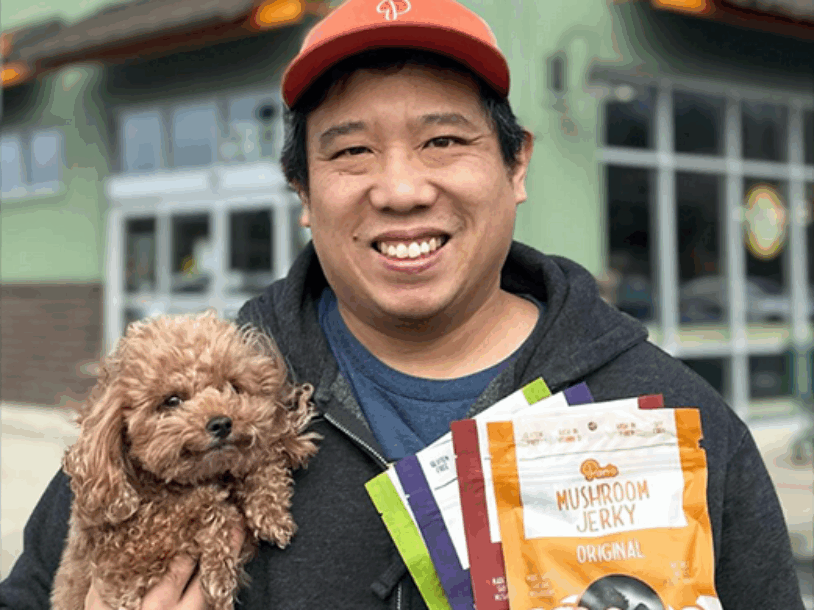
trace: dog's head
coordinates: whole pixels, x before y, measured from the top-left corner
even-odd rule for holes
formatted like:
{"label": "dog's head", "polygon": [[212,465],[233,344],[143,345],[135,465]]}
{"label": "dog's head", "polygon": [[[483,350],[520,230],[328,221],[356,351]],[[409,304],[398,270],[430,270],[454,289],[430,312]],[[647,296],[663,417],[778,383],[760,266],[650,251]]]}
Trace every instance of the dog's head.
{"label": "dog's head", "polygon": [[227,475],[242,477],[273,458],[294,467],[306,461],[299,444],[294,442],[311,417],[310,387],[289,384],[285,362],[269,338],[248,326],[241,329],[209,312],[201,315],[163,316],[131,325],[111,356],[103,364],[100,379],[80,414],[81,431],[78,440],[69,450],[63,463],[65,471],[71,476],[76,505],[86,522],[119,522],[131,516],[139,504],[139,476],[159,482],[192,485],[215,481]]}

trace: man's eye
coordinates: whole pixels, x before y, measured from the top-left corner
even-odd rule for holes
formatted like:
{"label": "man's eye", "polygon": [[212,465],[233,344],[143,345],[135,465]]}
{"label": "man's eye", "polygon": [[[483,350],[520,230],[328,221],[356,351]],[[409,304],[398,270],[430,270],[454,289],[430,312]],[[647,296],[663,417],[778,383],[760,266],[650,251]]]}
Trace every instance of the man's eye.
{"label": "man's eye", "polygon": [[431,139],[427,144],[428,147],[441,148],[448,148],[454,144],[465,144],[465,140],[461,138],[456,137],[452,136],[442,136]]}
{"label": "man's eye", "polygon": [[163,407],[172,408],[177,407],[181,405],[183,401],[178,395],[169,395],[163,402],[161,406]]}
{"label": "man's eye", "polygon": [[343,156],[358,156],[370,150],[366,147],[360,146],[356,146],[354,147],[350,147],[342,150],[333,155],[333,159]]}

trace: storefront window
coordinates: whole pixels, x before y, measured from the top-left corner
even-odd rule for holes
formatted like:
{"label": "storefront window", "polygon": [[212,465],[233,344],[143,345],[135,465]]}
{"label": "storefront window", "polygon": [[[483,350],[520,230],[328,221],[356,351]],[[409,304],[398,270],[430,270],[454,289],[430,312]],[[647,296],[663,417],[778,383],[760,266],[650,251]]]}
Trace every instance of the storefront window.
{"label": "storefront window", "polygon": [[652,320],[655,316],[654,277],[651,266],[650,219],[652,173],[645,169],[609,166],[607,170],[608,218],[611,276],[610,299],[619,309],[641,320]]}
{"label": "storefront window", "polygon": [[229,213],[230,237],[229,268],[236,280],[229,287],[230,291],[244,293],[258,293],[273,281],[273,250],[274,246],[272,212],[271,208],[254,211],[240,211]]}
{"label": "storefront window", "polygon": [[22,153],[19,138],[6,136],[0,140],[0,187],[4,195],[14,193],[24,189],[23,182],[23,172]]}
{"label": "storefront window", "polygon": [[127,292],[135,292],[152,291],[156,289],[155,258],[156,251],[155,236],[155,219],[132,219],[127,221],[125,237],[126,241],[126,255],[125,278]]}
{"label": "storefront window", "polygon": [[691,369],[702,377],[720,394],[726,398],[728,394],[728,381],[729,361],[722,358],[691,358],[682,360]]}
{"label": "storefront window", "polygon": [[41,132],[32,136],[30,145],[31,153],[31,163],[30,167],[31,177],[31,182],[35,189],[39,186],[49,186],[53,188],[60,178],[62,138],[58,132]]}
{"label": "storefront window", "polygon": [[792,395],[792,357],[790,353],[779,355],[769,355],[753,356],[749,358],[750,380],[750,399],[760,399],[787,396]]}
{"label": "storefront window", "polygon": [[761,325],[789,321],[791,313],[789,275],[787,249],[789,217],[788,213],[786,183],[758,178],[746,178],[744,182],[745,204],[745,236],[747,284],[746,289],[746,312],[747,322]]}
{"label": "storefront window", "polygon": [[723,130],[724,100],[686,92],[675,92],[673,98],[675,133],[675,152],[716,155],[721,156],[723,149]]}
{"label": "storefront window", "polygon": [[786,106],[744,101],[741,105],[742,117],[742,129],[743,157],[748,160],[787,161],[787,131],[788,111]]}
{"label": "storefront window", "polygon": [[653,148],[654,142],[653,133],[653,102],[654,96],[651,90],[639,91],[627,86],[618,87],[617,99],[608,103],[605,110],[606,118],[605,143],[610,146],[616,146],[649,149]]}
{"label": "storefront window", "polygon": [[175,110],[172,117],[173,167],[192,167],[209,165],[215,160],[218,140],[217,112],[215,104],[200,107]]}
{"label": "storefront window", "polygon": [[206,291],[216,270],[217,262],[215,258],[215,252],[210,241],[209,219],[208,215],[197,215],[193,216],[177,216],[172,218],[172,292],[202,292]]}
{"label": "storefront window", "polygon": [[129,171],[150,171],[161,167],[162,163],[163,140],[160,116],[157,112],[151,112],[130,116],[124,119],[123,127],[124,135],[123,149],[124,155],[124,170]]}

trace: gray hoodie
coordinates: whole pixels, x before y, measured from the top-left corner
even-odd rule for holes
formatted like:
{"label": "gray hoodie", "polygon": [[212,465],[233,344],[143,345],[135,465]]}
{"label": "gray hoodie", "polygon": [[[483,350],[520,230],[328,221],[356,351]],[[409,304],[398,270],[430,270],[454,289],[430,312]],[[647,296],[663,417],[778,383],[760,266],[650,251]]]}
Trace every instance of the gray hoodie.
{"label": "gray hoodie", "polygon": [[[704,380],[647,341],[644,326],[600,300],[595,281],[585,269],[566,259],[545,255],[515,242],[503,270],[502,288],[517,294],[529,294],[546,303],[546,317],[522,347],[512,366],[503,371],[471,408],[471,416],[541,375],[554,392],[584,380],[597,401],[661,392],[668,406],[691,406],[700,408],[709,472],[707,497],[714,539],[717,592],[725,610],[803,610],[786,527],[776,494],[748,429]],[[417,610],[425,607],[363,486],[388,465],[330,351],[318,324],[316,304],[326,281],[310,244],[294,264],[288,276],[242,307],[238,321],[255,323],[277,340],[296,381],[313,383],[319,416],[311,427],[323,436],[319,452],[307,469],[296,473],[292,512],[300,530],[285,551],[266,545],[247,568],[253,582],[240,593],[238,607],[246,610],[335,608]],[[65,474],[57,473],[25,527],[25,549],[9,577],[0,586],[0,608],[47,609],[50,583],[56,569],[67,529],[71,494]]]}

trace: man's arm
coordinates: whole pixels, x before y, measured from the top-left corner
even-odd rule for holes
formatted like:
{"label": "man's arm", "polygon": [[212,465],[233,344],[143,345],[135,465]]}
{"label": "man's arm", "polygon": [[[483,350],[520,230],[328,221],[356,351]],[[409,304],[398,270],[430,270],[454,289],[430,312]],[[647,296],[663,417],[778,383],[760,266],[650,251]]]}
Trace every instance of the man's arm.
{"label": "man's arm", "polygon": [[23,552],[16,562],[10,574],[0,585],[0,608],[19,610],[44,610],[50,607],[50,593],[54,575],[58,567],[68,529],[68,523],[72,498],[68,477],[60,470],[52,480],[40,499],[25,527]]}
{"label": "man's arm", "polygon": [[724,609],[755,608],[763,609],[804,610],[792,553],[789,534],[777,495],[762,458],[750,433],[746,431],[729,461],[726,478],[721,535],[720,556],[717,561],[716,588]]}

